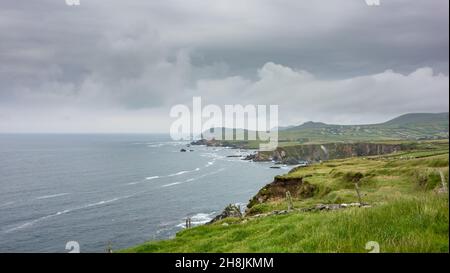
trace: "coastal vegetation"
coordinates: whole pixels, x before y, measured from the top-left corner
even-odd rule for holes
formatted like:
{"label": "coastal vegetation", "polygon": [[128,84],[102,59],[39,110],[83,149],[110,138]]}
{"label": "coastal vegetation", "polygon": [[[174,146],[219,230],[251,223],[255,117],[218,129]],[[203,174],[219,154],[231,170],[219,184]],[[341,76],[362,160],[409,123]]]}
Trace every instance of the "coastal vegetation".
{"label": "coastal vegetation", "polygon": [[182,230],[173,239],[149,242],[122,251],[125,252],[367,252],[366,243],[373,241],[380,245],[380,252],[449,252],[448,158],[448,140],[415,142],[410,149],[372,156],[363,156],[329,160],[294,168],[289,173],[275,178],[273,182],[266,185],[250,200],[245,215],[238,217],[228,217],[209,224]]}
{"label": "coastal vegetation", "polygon": [[[448,139],[449,119],[449,112],[444,113],[413,113],[400,116],[383,123],[362,125],[336,125],[310,121],[298,126],[282,127],[278,128],[278,147],[283,147],[294,146],[304,144],[348,143],[366,142],[389,143],[412,141],[417,141],[443,139]],[[199,143],[211,146],[225,146],[237,148],[252,149],[257,149],[262,141],[248,139],[249,130],[235,129],[233,132],[234,140],[219,140],[224,134],[232,129],[218,128],[213,128],[214,133],[209,133],[209,141],[204,140]],[[242,139],[237,139],[238,135]],[[216,139],[211,141],[212,137]]]}

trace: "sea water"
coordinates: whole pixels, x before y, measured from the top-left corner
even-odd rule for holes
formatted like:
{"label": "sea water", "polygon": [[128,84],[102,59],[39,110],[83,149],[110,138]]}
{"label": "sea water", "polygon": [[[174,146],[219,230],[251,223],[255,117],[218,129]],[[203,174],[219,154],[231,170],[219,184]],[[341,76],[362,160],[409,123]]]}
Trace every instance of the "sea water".
{"label": "sea water", "polygon": [[[272,181],[275,175],[287,172],[287,168],[271,169],[271,163],[260,163],[245,161],[237,157],[227,157],[228,155],[245,154],[249,151],[219,147],[187,146],[188,142],[174,141],[167,135],[107,134],[69,134],[2,134],[0,138],[0,252],[68,252],[65,248],[67,241],[77,241],[81,252],[104,252],[109,245],[113,249],[121,249],[152,240],[171,238],[184,227],[185,219],[190,216],[193,225],[203,224],[209,221],[227,205],[231,203],[245,204],[262,186]],[[186,148],[186,152],[179,151]]]}

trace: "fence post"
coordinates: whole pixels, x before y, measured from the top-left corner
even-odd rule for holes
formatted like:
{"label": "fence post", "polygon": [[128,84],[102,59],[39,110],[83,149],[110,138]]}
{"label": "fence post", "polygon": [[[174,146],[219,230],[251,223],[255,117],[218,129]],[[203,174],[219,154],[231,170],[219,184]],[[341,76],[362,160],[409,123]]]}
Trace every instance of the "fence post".
{"label": "fence post", "polygon": [[442,187],[445,192],[448,192],[448,190],[446,182],[445,176],[442,170],[439,170],[440,177],[441,179]]}
{"label": "fence post", "polygon": [[288,205],[288,209],[286,210],[291,211],[293,208],[293,204],[290,192],[288,191],[286,191],[286,198]]}
{"label": "fence post", "polygon": [[358,198],[360,206],[364,205],[363,204],[361,196],[359,189],[358,183],[356,181],[355,186],[355,188]]}

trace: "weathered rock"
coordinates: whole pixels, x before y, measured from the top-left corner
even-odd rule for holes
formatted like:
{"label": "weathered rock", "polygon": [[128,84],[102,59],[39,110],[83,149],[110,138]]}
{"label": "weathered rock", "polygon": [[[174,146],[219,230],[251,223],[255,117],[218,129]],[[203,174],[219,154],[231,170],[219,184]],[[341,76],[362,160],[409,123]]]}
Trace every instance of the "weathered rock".
{"label": "weathered rock", "polygon": [[[280,210],[282,211],[277,210],[265,213],[258,214],[246,216],[247,219],[255,218],[259,218],[273,215],[277,215],[286,214],[292,212],[306,212],[323,211],[327,211],[338,210],[347,208],[351,207],[347,204],[318,204],[312,207],[295,209],[295,208],[290,211],[286,210]],[[358,206],[356,207],[363,208],[370,208],[373,206],[366,204],[364,204],[360,206],[359,203],[352,203],[354,204],[358,204]]]}
{"label": "weathered rock", "polygon": [[244,157],[243,160],[253,160],[256,156],[255,152],[254,154],[250,154]]}
{"label": "weathered rock", "polygon": [[327,206],[323,204],[318,204],[312,209],[317,210],[323,210],[327,208]]}
{"label": "weathered rock", "polygon": [[240,207],[233,204],[229,204],[224,210],[223,212],[212,219],[209,223],[213,223],[218,221],[229,217],[233,217],[242,218],[243,215],[242,214],[240,210]]}
{"label": "weathered rock", "polygon": [[309,198],[313,196],[316,190],[316,186],[306,181],[301,177],[300,178],[296,178],[281,176],[276,176],[272,183],[268,184],[259,191],[249,202],[247,206],[247,212],[251,214],[251,209],[254,205],[275,200],[283,199],[286,197],[286,193],[288,190],[293,198]]}
{"label": "weathered rock", "polygon": [[292,165],[297,165],[299,162],[299,160],[292,157],[288,157],[290,158],[286,158],[281,161],[283,164]]}
{"label": "weathered rock", "polygon": [[194,145],[207,145],[207,140],[205,139],[199,139],[201,140],[193,141],[189,144]]}
{"label": "weathered rock", "polygon": [[325,160],[346,158],[356,156],[372,156],[386,154],[406,150],[412,149],[415,147],[408,144],[397,144],[375,143],[328,143],[326,144],[304,144],[286,147],[279,147],[272,151],[258,152],[256,157],[271,158],[275,161],[278,161],[283,163],[292,165],[299,164],[299,161],[310,162],[319,162]]}

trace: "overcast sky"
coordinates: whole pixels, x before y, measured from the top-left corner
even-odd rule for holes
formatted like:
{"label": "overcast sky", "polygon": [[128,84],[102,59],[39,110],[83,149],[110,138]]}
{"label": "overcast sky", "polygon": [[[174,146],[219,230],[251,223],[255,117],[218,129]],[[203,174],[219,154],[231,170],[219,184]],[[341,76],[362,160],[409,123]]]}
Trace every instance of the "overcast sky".
{"label": "overcast sky", "polygon": [[81,6],[67,6],[64,0],[6,0],[0,2],[0,132],[167,132],[171,122],[169,115],[170,107],[179,103],[191,105],[193,96],[201,96],[205,104],[278,104],[280,125],[299,124],[308,120],[345,124],[381,122],[398,115],[410,112],[447,112],[449,95],[449,0],[381,0],[381,7],[368,7],[364,0],[305,1],[295,0],[210,0],[146,1],[130,0],[81,0]]}

